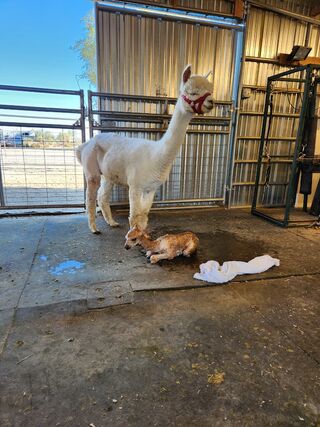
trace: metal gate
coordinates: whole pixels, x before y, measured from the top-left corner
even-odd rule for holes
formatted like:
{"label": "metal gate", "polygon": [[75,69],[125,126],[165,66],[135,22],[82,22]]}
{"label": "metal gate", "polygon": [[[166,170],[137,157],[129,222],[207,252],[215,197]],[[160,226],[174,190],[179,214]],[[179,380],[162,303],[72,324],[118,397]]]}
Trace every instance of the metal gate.
{"label": "metal gate", "polygon": [[[11,86],[0,85],[0,209],[52,208],[84,206],[84,184],[82,168],[76,161],[74,154],[74,147],[85,141],[85,119],[84,96],[83,91]],[[49,102],[53,106],[47,106]]]}
{"label": "metal gate", "polygon": [[[90,115],[91,129],[120,132],[128,136],[138,136],[153,139],[160,139],[170,119],[179,90],[181,73],[186,64],[193,64],[192,72],[196,74],[205,74],[211,69],[213,73],[215,108],[211,115],[201,118],[196,118],[190,125],[185,140],[175,160],[169,179],[156,194],[156,203],[177,206],[211,205],[225,202],[229,178],[232,174],[233,147],[232,142],[235,132],[240,74],[243,23],[230,18],[224,18],[202,13],[193,14],[177,10],[165,10],[149,6],[141,6],[105,1],[96,3],[97,62],[98,66],[98,93],[92,93],[90,97],[96,97],[96,110]],[[113,203],[127,202],[127,194],[123,189],[116,188],[113,193]]]}
{"label": "metal gate", "polygon": [[[221,101],[215,104],[214,112],[208,116],[196,117],[191,120],[187,133],[185,142],[182,146],[176,158],[168,180],[158,190],[155,197],[155,204],[163,206],[172,204],[184,206],[190,204],[195,205],[207,205],[224,201],[225,169],[224,152],[228,144],[230,129],[230,101]],[[97,131],[118,133],[128,137],[139,137],[154,140],[159,140],[166,130],[177,99],[166,97],[139,96],[94,92],[88,91],[88,113],[90,134],[91,138]],[[113,192],[111,201],[114,205],[128,202],[128,191],[125,187],[115,186]]]}

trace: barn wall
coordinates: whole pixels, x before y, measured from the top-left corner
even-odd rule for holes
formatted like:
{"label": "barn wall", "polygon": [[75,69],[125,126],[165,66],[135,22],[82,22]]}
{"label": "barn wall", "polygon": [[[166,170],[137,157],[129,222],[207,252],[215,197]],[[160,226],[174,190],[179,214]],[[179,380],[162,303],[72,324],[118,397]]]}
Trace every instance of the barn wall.
{"label": "barn wall", "polygon": [[[99,65],[99,91],[140,95],[160,95],[176,97],[179,89],[179,76],[185,64],[192,63],[194,73],[205,73],[209,69],[214,69],[214,96],[216,100],[230,101],[232,97],[233,55],[235,44],[234,31],[139,17],[100,11],[98,15]],[[250,5],[248,13],[242,84],[252,90],[251,96],[240,103],[239,118],[234,149],[233,170],[230,195],[230,206],[250,206],[252,201],[265,95],[265,87],[268,76],[284,71],[288,68],[277,65],[276,60],[279,53],[289,53],[295,44],[312,46],[311,56],[320,56],[320,27]],[[224,199],[226,194],[228,161],[229,139],[227,135],[187,135],[186,144],[182,147],[172,171],[169,181],[157,196],[166,199],[201,198]],[[283,139],[272,144],[273,153],[287,154],[291,152],[297,129],[300,94],[293,93],[277,95],[276,112],[283,116],[275,118],[271,135],[275,137],[280,135]],[[195,8],[228,14],[232,13],[234,3],[227,0],[179,0],[174,2],[178,7]],[[265,0],[264,4],[277,7],[308,16],[310,11],[310,3],[296,0]],[[285,195],[285,187],[277,186],[269,194],[269,202],[281,204]],[[273,169],[273,177],[275,181],[288,175],[289,166],[284,164]],[[126,194],[115,193],[114,200],[125,200]],[[167,0],[151,0],[147,3],[169,4]],[[217,108],[214,115],[228,114],[228,111]],[[187,162],[188,176],[180,169]],[[298,89],[297,84],[293,83],[288,88]],[[179,179],[184,185],[178,185]]]}
{"label": "barn wall", "polygon": [[[217,103],[211,115],[220,117],[230,115],[230,105],[219,104],[219,102],[231,101],[233,78],[233,59],[235,39],[235,32],[229,29],[217,28],[168,21],[98,10],[99,71],[98,76],[98,88],[103,92],[140,95],[177,97],[179,93],[180,79],[182,71],[187,64],[192,64],[192,72],[198,74],[205,74],[210,70],[215,70],[213,77],[214,97]],[[188,134],[173,166],[169,179],[161,188],[156,196],[156,200],[202,200],[223,201],[225,194],[229,145],[229,133],[217,133],[215,134]],[[112,109],[124,108],[128,111],[153,112],[149,104],[131,105],[111,105]],[[128,194],[120,188],[116,188],[113,193],[113,202],[125,202]],[[150,135],[156,139],[162,135]],[[173,107],[170,107],[169,113],[173,113]]]}
{"label": "barn wall", "polygon": [[146,0],[148,1],[140,0],[129,0],[129,2],[134,3],[138,3],[154,5],[158,5],[170,7],[174,4],[174,7],[179,7],[188,9],[192,9],[202,11],[208,11],[216,13],[227,14],[232,14],[234,1],[232,0],[173,0],[155,0]]}
{"label": "barn wall", "polygon": [[[268,76],[288,70],[288,67],[282,67],[274,63],[279,53],[290,53],[293,45],[306,45],[312,47],[311,56],[320,56],[320,28],[298,20],[251,6],[249,11],[245,52],[246,59],[244,64],[243,83],[244,87],[249,87],[252,91],[250,98],[241,101],[237,138],[235,148],[232,200],[231,205],[236,206],[250,206],[252,201],[256,172],[256,168],[264,105],[266,80]],[[271,132],[271,136],[283,138],[287,140],[272,142],[271,149],[273,154],[291,154],[297,130],[298,118],[300,102],[301,94],[282,94],[275,96],[275,112],[284,113],[283,117],[275,118]],[[309,11],[307,2],[269,1],[265,3],[308,15]],[[268,203],[273,204],[280,204],[284,201],[286,186],[274,186],[269,192]],[[282,181],[288,176],[290,165],[274,166],[272,179],[276,182]],[[299,88],[298,83],[289,83],[287,88]]]}

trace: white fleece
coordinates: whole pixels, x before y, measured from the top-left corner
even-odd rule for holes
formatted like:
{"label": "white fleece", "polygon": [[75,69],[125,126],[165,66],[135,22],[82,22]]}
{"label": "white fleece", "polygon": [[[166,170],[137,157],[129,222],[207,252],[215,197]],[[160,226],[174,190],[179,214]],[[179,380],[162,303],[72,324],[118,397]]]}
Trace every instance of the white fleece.
{"label": "white fleece", "polygon": [[281,261],[268,255],[264,255],[255,258],[248,262],[236,261],[230,261],[224,262],[222,266],[216,261],[208,261],[200,265],[200,273],[195,273],[193,277],[196,279],[206,281],[212,283],[224,283],[229,281],[238,275],[245,274],[255,274],[263,272],[274,266],[279,266]]}

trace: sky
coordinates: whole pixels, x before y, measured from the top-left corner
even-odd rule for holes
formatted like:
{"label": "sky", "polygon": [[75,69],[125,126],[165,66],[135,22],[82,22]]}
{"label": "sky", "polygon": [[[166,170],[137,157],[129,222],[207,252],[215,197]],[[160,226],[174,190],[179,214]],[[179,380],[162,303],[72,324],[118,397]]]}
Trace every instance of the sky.
{"label": "sky", "polygon": [[[89,82],[83,79],[77,80],[76,76],[82,75],[82,63],[77,52],[70,48],[79,40],[84,37],[85,29],[82,18],[93,9],[93,2],[89,0],[55,0],[51,1],[37,0],[0,0],[0,84],[78,90],[79,86],[86,91],[89,87]],[[19,103],[23,96],[23,104],[34,105],[38,103],[42,105],[61,106],[61,98],[43,95],[22,95],[0,91],[0,103]],[[73,99],[69,96],[66,102],[66,107],[74,105]]]}

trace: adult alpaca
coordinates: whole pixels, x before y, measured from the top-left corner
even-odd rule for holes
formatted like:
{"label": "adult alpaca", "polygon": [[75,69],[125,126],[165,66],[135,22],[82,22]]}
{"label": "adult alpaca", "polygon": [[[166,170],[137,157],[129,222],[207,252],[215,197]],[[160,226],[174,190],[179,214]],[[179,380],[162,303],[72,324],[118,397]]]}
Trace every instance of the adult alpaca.
{"label": "adult alpaca", "polygon": [[183,70],[179,97],[167,131],[159,141],[136,138],[129,138],[114,134],[101,133],[77,148],[76,153],[77,158],[83,167],[87,184],[86,205],[90,230],[94,233],[99,233],[95,219],[97,194],[98,196],[98,204],[107,223],[111,226],[119,226],[112,216],[109,201],[113,185],[117,184],[129,186],[129,196],[130,212],[129,219],[130,227],[137,226],[144,230],[147,226],[149,212],[151,208],[156,190],[168,178],[172,165],[180,147],[184,140],[189,122],[195,113],[202,114],[209,112],[213,108],[212,85],[207,79],[210,72],[205,76],[191,75],[191,66],[189,65]]}

